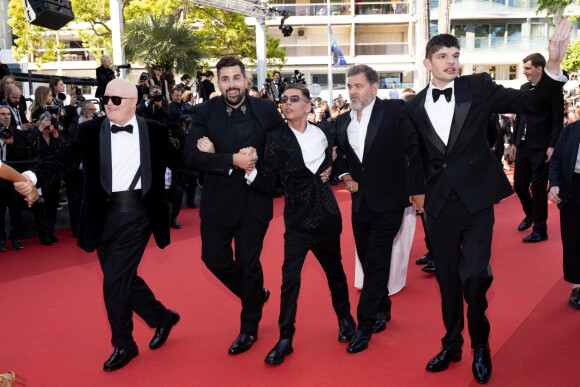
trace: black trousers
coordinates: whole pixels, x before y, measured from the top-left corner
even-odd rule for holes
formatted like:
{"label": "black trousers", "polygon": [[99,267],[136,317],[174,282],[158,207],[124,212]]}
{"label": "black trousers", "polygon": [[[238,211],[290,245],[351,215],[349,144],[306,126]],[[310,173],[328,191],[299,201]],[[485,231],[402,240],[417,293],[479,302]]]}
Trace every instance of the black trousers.
{"label": "black trousers", "polygon": [[10,215],[10,223],[11,229],[9,239],[21,239],[21,209],[22,211],[24,201],[22,196],[15,191],[13,183],[5,180],[0,180],[0,240],[6,240],[6,235],[5,214],[7,207]]}
{"label": "black trousers", "polygon": [[[262,299],[263,275],[260,257],[264,238],[269,224],[259,223],[246,207],[236,225],[228,227],[212,223],[210,219],[202,219],[200,227],[202,242],[202,259],[210,271],[231,291],[241,300],[242,305],[240,333],[252,335],[256,333],[262,314]],[[235,245],[235,260],[232,248],[232,239]]]}
{"label": "black trousers", "polygon": [[493,277],[489,266],[494,219],[493,205],[471,216],[457,195],[452,191],[441,211],[437,219],[427,214],[426,219],[437,269],[436,276],[441,291],[443,320],[447,332],[442,340],[443,348],[459,349],[463,344],[462,331],[464,326],[463,297],[468,305],[467,316],[472,348],[478,345],[486,345],[488,341],[490,326],[485,314],[488,305],[486,297],[486,293],[491,284]]}
{"label": "black trousers", "polygon": [[78,228],[82,195],[84,180],[83,172],[76,167],[65,174],[64,179],[68,203],[69,218],[73,235],[73,236],[77,236],[78,232]]}
{"label": "black trousers", "polygon": [[155,297],[153,293],[142,278],[137,275],[137,269],[148,241],[151,235],[151,226],[144,210],[127,212],[110,212],[107,217],[106,223],[97,248],[97,253],[103,273],[103,294],[108,317],[112,332],[112,345],[118,348],[130,348],[135,345],[132,335],[133,325],[132,316],[134,312],[139,316],[152,328],[167,324],[171,317],[171,313]]}
{"label": "black trousers", "polygon": [[[547,189],[549,169],[549,163],[545,162],[547,157],[545,149],[530,149],[526,141],[522,141],[518,149],[516,154],[514,174],[514,189],[519,198],[526,216],[533,220],[533,230],[544,234],[547,230],[546,222],[548,217],[547,196]],[[531,185],[531,195],[530,192],[530,183]]]}
{"label": "black trousers", "polygon": [[46,239],[54,235],[59,197],[60,187],[60,178],[49,185],[42,187],[42,193],[43,203],[35,204],[33,208],[35,215],[35,225],[40,239]]}
{"label": "black trousers", "polygon": [[426,224],[425,217],[425,213],[421,211],[420,215],[425,235],[425,244],[428,251],[432,252],[430,239],[429,236]]}
{"label": "black trousers", "polygon": [[342,263],[340,240],[340,235],[342,231],[342,220],[340,214],[336,215],[327,214],[325,219],[315,230],[299,230],[288,227],[284,235],[284,260],[282,272],[281,302],[279,319],[280,333],[280,338],[291,338],[295,331],[294,325],[297,311],[297,303],[301,282],[301,272],[307,253],[311,250],[325,272],[331,294],[332,304],[339,319],[350,315],[350,307],[347,282]]}
{"label": "black trousers", "polygon": [[352,213],[352,226],[356,247],[364,275],[363,287],[361,293],[357,310],[358,326],[357,328],[365,333],[370,333],[376,319],[377,312],[388,312],[391,308],[391,302],[388,296],[388,285],[393,241],[400,228],[403,217],[404,209],[394,211],[378,213],[372,212],[363,198],[360,210]]}
{"label": "black trousers", "polygon": [[580,284],[580,174],[574,174],[570,191],[570,196],[568,202],[561,208],[560,215],[561,235],[563,247],[563,259],[564,279],[569,282],[575,284]]}

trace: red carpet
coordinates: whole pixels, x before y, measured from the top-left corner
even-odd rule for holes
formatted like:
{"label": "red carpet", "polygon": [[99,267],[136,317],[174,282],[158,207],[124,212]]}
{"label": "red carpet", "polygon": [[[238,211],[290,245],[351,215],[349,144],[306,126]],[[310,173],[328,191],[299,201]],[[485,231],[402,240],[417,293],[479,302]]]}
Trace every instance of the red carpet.
{"label": "red carpet", "polygon": [[[471,372],[471,352],[466,328],[463,360],[442,373],[432,374],[425,371],[426,363],[439,349],[443,333],[438,288],[434,277],[422,273],[413,261],[425,252],[422,227],[418,221],[406,288],[393,297],[393,318],[384,332],[374,335],[368,350],[356,355],[346,354],[346,344],[337,343],[337,324],[323,272],[315,259],[309,256],[304,267],[293,352],[280,367],[264,365],[264,357],[278,339],[278,318],[283,246],[282,198],[275,201],[275,217],[268,232],[262,257],[266,285],[273,293],[265,308],[258,341],[248,353],[230,357],[226,352],[239,330],[239,302],[210,274],[201,261],[198,210],[184,209],[179,219],[184,229],[172,231],[172,245],[161,251],[151,243],[140,267],[140,273],[165,305],[179,312],[182,318],[164,347],[156,351],[149,350],[148,343],[154,333],[136,316],[134,335],[141,353],[127,368],[109,373],[102,372],[102,364],[111,353],[110,334],[101,293],[101,274],[96,255],[84,253],[76,247],[68,229],[57,232],[61,242],[50,247],[42,246],[36,240],[25,240],[23,251],[1,253],[0,300],[2,320],[0,371],[15,371],[28,379],[26,386],[272,386],[368,385],[412,386],[428,384],[432,386],[462,386],[475,385]],[[492,328],[490,341],[494,369],[490,385],[517,386],[578,385],[576,353],[578,345],[579,313],[565,305],[571,289],[562,279],[562,257],[557,207],[549,205],[549,241],[527,246],[520,241],[524,235],[515,229],[523,217],[517,198],[513,196],[497,205],[492,264],[495,279],[489,293],[490,305],[488,315]],[[344,229],[342,243],[344,264],[350,286],[354,281],[354,245],[350,223],[350,200],[348,192],[338,190],[336,194],[342,210]],[[351,309],[355,315],[359,292],[351,286]]]}

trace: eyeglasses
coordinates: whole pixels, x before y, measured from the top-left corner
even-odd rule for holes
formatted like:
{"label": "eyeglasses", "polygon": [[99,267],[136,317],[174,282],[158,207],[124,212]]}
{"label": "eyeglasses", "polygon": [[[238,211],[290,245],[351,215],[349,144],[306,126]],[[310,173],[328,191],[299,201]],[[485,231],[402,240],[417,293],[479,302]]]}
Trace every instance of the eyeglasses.
{"label": "eyeglasses", "polygon": [[123,99],[133,99],[132,97],[128,97],[110,96],[102,96],[101,95],[100,100],[103,105],[107,105],[109,101],[110,100],[111,100],[113,104],[117,106],[121,104]]}
{"label": "eyeglasses", "polygon": [[292,103],[297,103],[301,100],[305,101],[303,102],[308,102],[307,100],[296,95],[292,95],[294,96],[283,96],[281,99],[281,103],[285,104],[289,101]]}

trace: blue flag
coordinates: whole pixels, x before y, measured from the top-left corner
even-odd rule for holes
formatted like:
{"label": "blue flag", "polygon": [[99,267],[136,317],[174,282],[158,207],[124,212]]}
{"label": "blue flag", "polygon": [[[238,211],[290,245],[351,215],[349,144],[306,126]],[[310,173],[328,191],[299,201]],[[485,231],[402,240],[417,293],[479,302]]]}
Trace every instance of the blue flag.
{"label": "blue flag", "polygon": [[332,35],[332,42],[331,53],[334,67],[338,67],[340,66],[347,65],[347,63],[335,39],[332,29],[332,28],[329,24],[329,33],[331,37]]}

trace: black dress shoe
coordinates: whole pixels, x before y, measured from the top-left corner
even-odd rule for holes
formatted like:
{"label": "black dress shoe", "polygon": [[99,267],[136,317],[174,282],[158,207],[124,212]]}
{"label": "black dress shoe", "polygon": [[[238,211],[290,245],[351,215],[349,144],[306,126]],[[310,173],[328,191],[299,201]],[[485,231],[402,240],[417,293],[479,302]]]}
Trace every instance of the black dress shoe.
{"label": "black dress shoe", "polygon": [[240,354],[249,350],[254,342],[256,342],[258,338],[257,331],[254,335],[250,335],[242,333],[238,336],[229,349],[229,354],[233,355]]}
{"label": "black dress shoe", "polygon": [[436,265],[434,259],[431,259],[428,264],[421,269],[421,271],[426,272],[424,273],[435,274],[436,272]]}
{"label": "black dress shoe", "polygon": [[580,288],[574,288],[570,297],[568,301],[568,305],[573,308],[576,309],[580,310]]}
{"label": "black dress shoe", "polygon": [[361,330],[357,329],[347,348],[347,353],[357,353],[366,350],[368,346],[371,336],[371,332],[367,333],[362,332]]}
{"label": "black dress shoe", "polygon": [[262,288],[262,305],[266,303],[268,300],[270,296],[270,291],[268,289],[264,288]]}
{"label": "black dress shoe", "polygon": [[347,317],[338,318],[339,327],[338,342],[346,342],[350,341],[354,334],[356,325],[352,315],[349,314]]}
{"label": "black dress shoe", "polygon": [[269,352],[265,359],[265,363],[272,365],[278,365],[284,362],[284,357],[292,353],[293,351],[292,342],[292,338],[285,339],[280,339],[273,349]]}
{"label": "black dress shoe", "polygon": [[53,243],[58,243],[59,241],[60,240],[53,235],[50,235],[49,238],[50,242]]}
{"label": "black dress shoe", "polygon": [[487,383],[489,381],[492,371],[492,366],[489,347],[487,346],[477,346],[474,350],[474,358],[472,366],[472,371],[475,379],[478,383],[483,384]]}
{"label": "black dress shoe", "polygon": [[103,369],[106,371],[111,371],[119,369],[125,366],[134,358],[138,355],[138,350],[137,346],[135,346],[129,350],[125,349],[115,348],[114,352],[110,357],[104,364]]}
{"label": "black dress shoe", "polygon": [[542,233],[535,231],[529,235],[524,238],[523,237],[523,242],[526,243],[535,243],[547,240],[548,236],[546,232]]}
{"label": "black dress shoe", "polygon": [[432,259],[432,255],[431,251],[429,251],[420,258],[416,260],[416,264],[419,265],[424,265],[428,263]]}
{"label": "black dress shoe", "polygon": [[438,372],[446,370],[448,366],[451,361],[456,362],[460,361],[462,356],[462,352],[461,348],[454,350],[448,348],[444,348],[437,355],[430,360],[425,369],[430,372]]}
{"label": "black dress shoe", "polygon": [[170,226],[173,228],[177,229],[181,229],[182,228],[181,226],[178,222],[176,218],[172,218],[170,222]]}
{"label": "black dress shoe", "polygon": [[374,326],[373,327],[373,333],[378,333],[386,329],[386,322],[387,322],[391,320],[391,313],[390,311],[386,313],[380,312],[378,312],[377,315]]}
{"label": "black dress shoe", "polygon": [[532,219],[531,217],[527,217],[525,218],[524,218],[518,227],[518,231],[523,231],[529,229],[532,225]]}
{"label": "black dress shoe", "polygon": [[23,249],[23,246],[20,240],[18,239],[13,239],[12,242],[12,249],[15,250],[19,250]]}
{"label": "black dress shoe", "polygon": [[48,246],[52,245],[52,243],[49,237],[45,237],[47,238],[40,238],[40,243],[43,245]]}
{"label": "black dress shoe", "polygon": [[156,331],[149,345],[152,350],[160,348],[164,344],[167,339],[172,328],[180,319],[180,315],[172,310],[168,310],[171,314],[170,320],[167,325],[157,327]]}
{"label": "black dress shoe", "polygon": [[4,240],[0,240],[0,252],[4,252],[8,250],[7,249],[6,242]]}

